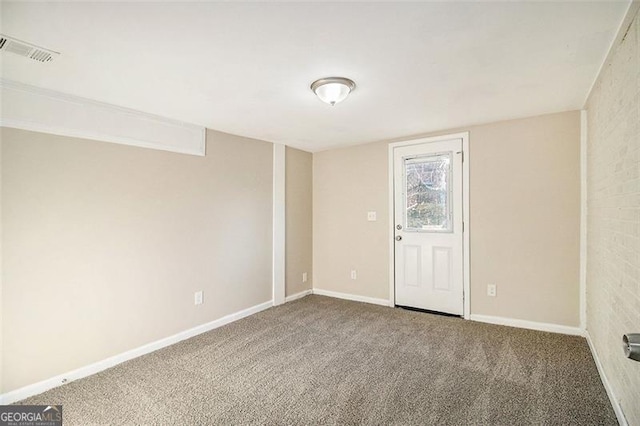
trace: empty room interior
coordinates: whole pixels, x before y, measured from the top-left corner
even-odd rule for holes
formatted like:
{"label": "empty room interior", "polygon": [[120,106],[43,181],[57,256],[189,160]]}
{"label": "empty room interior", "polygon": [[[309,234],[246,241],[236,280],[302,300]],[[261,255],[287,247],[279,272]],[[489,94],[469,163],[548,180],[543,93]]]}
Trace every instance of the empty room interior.
{"label": "empty room interior", "polygon": [[640,1],[542,2],[186,2],[1,1],[0,6],[0,426],[45,419],[48,425],[145,424],[592,425],[640,425]]}

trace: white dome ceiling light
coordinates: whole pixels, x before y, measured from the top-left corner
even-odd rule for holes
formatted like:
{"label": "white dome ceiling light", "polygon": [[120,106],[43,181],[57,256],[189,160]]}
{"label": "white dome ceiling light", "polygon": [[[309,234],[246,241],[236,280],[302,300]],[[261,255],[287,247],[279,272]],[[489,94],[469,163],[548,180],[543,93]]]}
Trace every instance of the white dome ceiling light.
{"label": "white dome ceiling light", "polygon": [[322,101],[332,106],[345,100],[348,96],[355,88],[355,83],[351,79],[340,77],[327,77],[329,78],[324,78],[314,81],[311,85],[311,89],[318,97]]}

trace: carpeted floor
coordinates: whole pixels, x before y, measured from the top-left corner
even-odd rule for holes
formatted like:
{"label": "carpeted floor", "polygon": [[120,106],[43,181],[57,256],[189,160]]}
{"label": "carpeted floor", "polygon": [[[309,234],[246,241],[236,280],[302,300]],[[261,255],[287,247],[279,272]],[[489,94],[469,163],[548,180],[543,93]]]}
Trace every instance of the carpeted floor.
{"label": "carpeted floor", "polygon": [[119,424],[203,425],[208,424],[287,424],[504,425],[601,425],[617,423],[586,342],[583,338],[478,323],[451,318],[317,296],[310,296],[258,314],[23,401],[24,404],[63,404],[64,425]]}

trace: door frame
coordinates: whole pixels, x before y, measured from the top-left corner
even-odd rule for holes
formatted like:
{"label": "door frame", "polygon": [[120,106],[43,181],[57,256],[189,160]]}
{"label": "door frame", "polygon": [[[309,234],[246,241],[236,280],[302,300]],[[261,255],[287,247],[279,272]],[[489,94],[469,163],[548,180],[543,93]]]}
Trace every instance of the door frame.
{"label": "door frame", "polygon": [[469,132],[461,132],[439,136],[422,138],[390,143],[388,147],[389,215],[389,221],[388,225],[389,235],[389,303],[390,307],[395,307],[395,228],[394,165],[394,148],[400,147],[425,144],[455,139],[462,139],[463,159],[462,167],[463,201],[463,298],[463,319],[469,319],[470,315],[470,251],[469,246],[470,238],[469,201],[470,197],[469,178],[470,161],[469,144]]}

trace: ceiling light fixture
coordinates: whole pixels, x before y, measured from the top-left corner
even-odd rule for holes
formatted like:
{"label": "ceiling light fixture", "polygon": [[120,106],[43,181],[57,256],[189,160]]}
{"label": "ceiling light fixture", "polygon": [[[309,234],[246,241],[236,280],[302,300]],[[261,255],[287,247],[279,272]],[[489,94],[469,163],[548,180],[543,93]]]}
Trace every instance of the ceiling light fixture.
{"label": "ceiling light fixture", "polygon": [[317,80],[312,83],[310,88],[318,97],[322,101],[332,106],[346,99],[351,92],[355,89],[355,83],[351,79],[340,77],[330,77]]}

